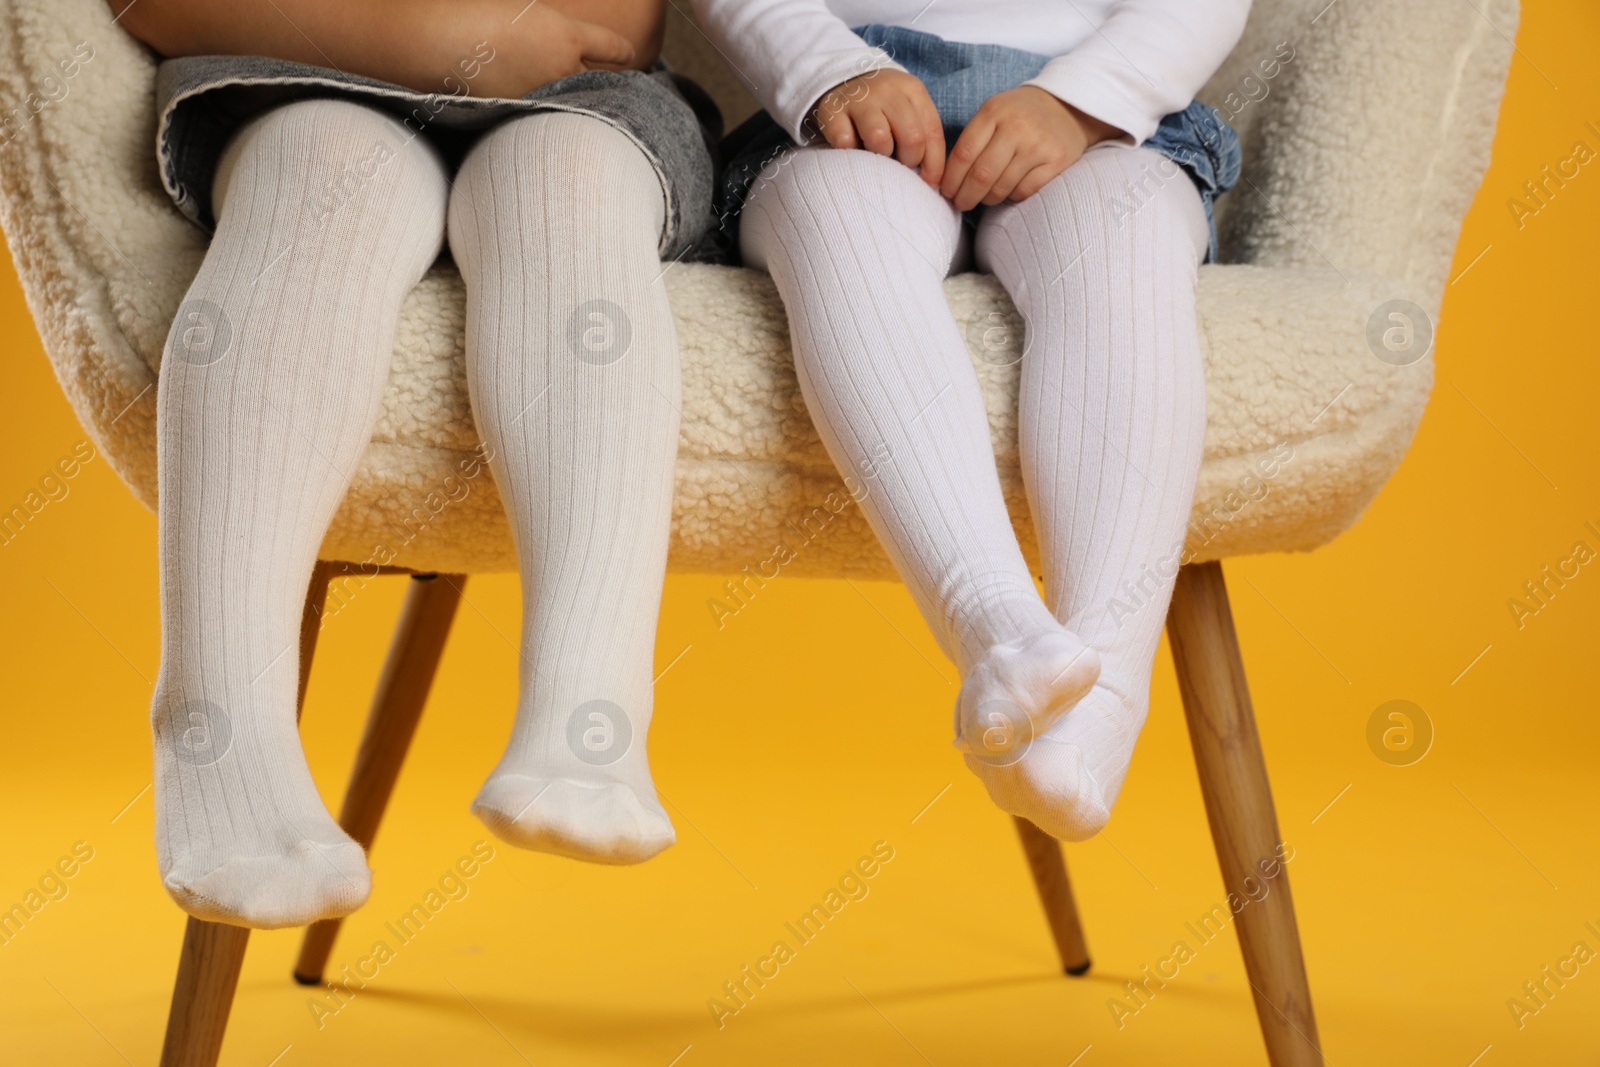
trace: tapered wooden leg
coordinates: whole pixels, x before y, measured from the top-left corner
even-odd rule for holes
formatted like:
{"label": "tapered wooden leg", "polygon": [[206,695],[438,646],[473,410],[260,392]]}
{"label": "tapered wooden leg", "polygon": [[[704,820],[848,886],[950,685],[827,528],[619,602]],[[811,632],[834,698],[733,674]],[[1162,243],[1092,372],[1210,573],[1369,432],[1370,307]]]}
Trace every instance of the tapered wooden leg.
{"label": "tapered wooden leg", "polygon": [[250,932],[247,928],[207,922],[189,917],[162,1050],[161,1067],[213,1067],[217,1063]]}
{"label": "tapered wooden leg", "polygon": [[1323,1063],[1287,874],[1281,861],[1293,853],[1280,834],[1220,563],[1183,566],[1177,579],[1167,625],[1208,817],[1226,888],[1245,903],[1235,921],[1270,1062],[1274,1067],[1319,1067]]}
{"label": "tapered wooden leg", "polygon": [[1060,843],[1023,817],[1013,817],[1065,973],[1075,977],[1088,973],[1091,963],[1071,888]]}
{"label": "tapered wooden leg", "polygon": [[[250,929],[188,918],[168,1019],[160,1067],[213,1067],[217,1064],[250,933]],[[300,633],[300,665],[297,716],[303,707],[331,566],[319,561],[309,584]]]}
{"label": "tapered wooden leg", "polygon": [[[371,707],[340,815],[340,826],[365,848],[370,850],[428,695],[466,580],[464,575],[414,575]],[[334,918],[308,926],[293,974],[297,983],[319,985],[342,921]]]}
{"label": "tapered wooden leg", "polygon": [[318,561],[314,569],[302,615],[300,635],[300,656],[297,698],[297,721],[303,710],[329,584],[336,567],[333,563]]}

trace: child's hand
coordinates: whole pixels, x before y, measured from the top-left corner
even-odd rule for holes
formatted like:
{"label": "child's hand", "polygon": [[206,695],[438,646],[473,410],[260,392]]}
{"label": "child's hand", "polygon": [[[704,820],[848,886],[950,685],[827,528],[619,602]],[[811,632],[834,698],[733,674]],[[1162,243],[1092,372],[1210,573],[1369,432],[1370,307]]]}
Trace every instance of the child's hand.
{"label": "child's hand", "polygon": [[940,190],[962,212],[979,204],[996,205],[1008,199],[1019,201],[1028,198],[1079,159],[1088,146],[1121,135],[1121,131],[1072,107],[1036,86],[1023,86],[997,94],[985,102],[950,151]]}
{"label": "child's hand", "polygon": [[824,95],[813,110],[812,121],[829,145],[836,148],[862,148],[890,157],[917,171],[928,184],[937,187],[944,172],[945,146],[942,122],[924,84],[912,74],[882,68],[843,82]]}
{"label": "child's hand", "polygon": [[[529,5],[510,28],[514,35],[496,62],[484,65],[483,74],[473,86],[474,95],[519,97],[538,87],[570,75],[594,69],[620,69],[632,64],[636,49],[626,38],[610,29],[567,15],[546,2]],[[498,45],[500,36],[489,39]]]}

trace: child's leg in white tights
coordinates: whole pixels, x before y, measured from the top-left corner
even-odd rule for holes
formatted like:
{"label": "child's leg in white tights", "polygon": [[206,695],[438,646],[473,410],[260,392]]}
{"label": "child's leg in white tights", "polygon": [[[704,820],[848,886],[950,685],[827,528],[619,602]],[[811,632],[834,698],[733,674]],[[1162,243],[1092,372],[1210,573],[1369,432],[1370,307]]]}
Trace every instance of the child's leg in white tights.
{"label": "child's leg in white tights", "polygon": [[387,116],[348,102],[316,101],[285,105],[247,126],[229,147],[217,180],[219,226],[167,341],[157,394],[163,659],[153,701],[157,851],[163,882],[184,910],[203,919],[257,927],[297,926],[349,913],[367,898],[371,880],[361,848],[341,831],[322,803],[305,761],[296,727],[298,640],[302,606],[320,542],[372,432],[388,371],[401,302],[441,249],[448,182],[436,153]]}
{"label": "child's leg in white tights", "polygon": [[993,799],[1062,839],[1084,839],[1102,828],[1123,782],[1148,705],[1151,673],[1192,502],[1205,431],[1205,389],[1194,303],[1196,268],[1207,248],[1208,232],[1202,204],[1188,177],[1151,150],[1097,147],[1028,201],[992,208],[981,223],[976,249],[979,267],[999,275],[1028,323],[1020,406],[1020,443],[1023,472],[1039,534],[1048,597],[1056,617],[1098,651],[1103,670],[1093,690],[1012,766],[981,769]]}
{"label": "child's leg in white tights", "polygon": [[652,659],[668,542],[678,430],[678,352],[657,249],[664,218],[662,186],[646,157],[627,137],[593,117],[551,113],[515,119],[484,136],[463,163],[449,209],[449,243],[467,284],[467,370],[476,422],[494,454],[491,464],[515,534],[523,583],[521,698],[509,747],[477,798],[473,809],[499,838],[515,845],[601,862],[628,863],[648,859],[676,839],[655,792],[645,752],[652,707]]}
{"label": "child's leg in white tights", "polygon": [[861,151],[815,148],[796,151],[754,194],[741,222],[744,259],[770,272],[786,304],[800,383],[810,412],[835,463],[852,481],[868,487],[862,506],[944,649],[964,678],[956,716],[957,733],[976,768],[1012,760],[1029,736],[1044,729],[1086,692],[1097,674],[1096,656],[1054,618],[1039,597],[1016,540],[1000,489],[982,396],[968,352],[943,295],[942,284],[958,251],[961,221],[953,206],[907,168],[890,159]]}

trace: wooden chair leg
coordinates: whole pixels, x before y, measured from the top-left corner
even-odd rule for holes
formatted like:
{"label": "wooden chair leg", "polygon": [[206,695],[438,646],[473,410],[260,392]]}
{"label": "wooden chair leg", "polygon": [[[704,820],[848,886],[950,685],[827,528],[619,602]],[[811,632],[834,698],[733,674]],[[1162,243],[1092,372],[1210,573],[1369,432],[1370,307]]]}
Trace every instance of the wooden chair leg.
{"label": "wooden chair leg", "polygon": [[1168,620],[1169,635],[1211,831],[1227,891],[1249,901],[1236,916],[1238,934],[1270,1063],[1275,1067],[1320,1067],[1323,1063],[1287,874],[1281,863],[1281,839],[1221,566],[1211,562],[1183,567],[1177,579]]}
{"label": "wooden chair leg", "polygon": [[[412,581],[375,694],[340,814],[340,826],[365,848],[370,850],[425,703],[461,597],[465,575],[415,575]],[[334,918],[308,926],[292,977],[302,985],[319,985],[342,921]]]}
{"label": "wooden chair leg", "polygon": [[300,635],[300,656],[297,698],[297,721],[303,710],[323,613],[329,586],[336,564],[319,560],[314,569],[302,615]]}
{"label": "wooden chair leg", "polygon": [[207,922],[189,917],[162,1050],[161,1067],[213,1067],[217,1063],[250,932],[247,928]]}
{"label": "wooden chair leg", "polygon": [[1023,817],[1013,817],[1065,974],[1076,977],[1088,973],[1091,963],[1066,868],[1061,844]]}
{"label": "wooden chair leg", "polygon": [[[248,928],[208,922],[189,917],[167,1022],[160,1067],[213,1067],[217,1064],[250,933]],[[303,706],[332,565],[318,561],[309,585],[300,632],[300,666],[297,717]]]}

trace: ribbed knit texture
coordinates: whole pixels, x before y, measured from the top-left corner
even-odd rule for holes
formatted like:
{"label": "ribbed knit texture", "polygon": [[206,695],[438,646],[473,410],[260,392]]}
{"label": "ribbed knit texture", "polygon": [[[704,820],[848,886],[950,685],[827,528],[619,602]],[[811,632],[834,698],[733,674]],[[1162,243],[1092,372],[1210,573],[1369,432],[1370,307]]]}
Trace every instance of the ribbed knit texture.
{"label": "ribbed knit texture", "polygon": [[509,746],[473,806],[494,834],[510,844],[601,862],[630,863],[651,857],[676,839],[656,794],[645,755],[652,704],[652,660],[670,524],[679,416],[678,352],[657,249],[665,208],[660,182],[645,156],[627,137],[592,117],[551,113],[511,120],[478,141],[461,168],[449,210],[449,245],[467,284],[467,374],[477,425],[493,452],[492,469],[512,522],[524,587],[520,701]]}
{"label": "ribbed knit texture", "polygon": [[1134,746],[1147,714],[1152,668],[1180,560],[1205,440],[1205,383],[1194,301],[1196,271],[1209,242],[1205,213],[1191,180],[1153,150],[1098,147],[1028,201],[991,210],[978,229],[977,266],[1000,277],[1026,320],[1029,333],[1019,403],[1019,442],[1022,470],[1040,542],[1047,596],[1054,615],[1098,651],[1103,669],[1095,688],[1015,765],[980,770],[995,802],[1066,840],[1084,840],[1104,826],[1129,768]]}
{"label": "ribbed knit texture", "polygon": [[[1195,271],[1208,242],[1204,211],[1189,180],[1149,150],[1099,146],[1027,202],[990,209],[977,230],[977,265],[1001,277],[1028,323],[1020,410],[1022,463],[1045,560],[1046,608],[1022,561],[1001,495],[976,375],[939,286],[959,253],[961,220],[950,204],[901,164],[861,151],[806,149],[793,154],[755,193],[742,226],[746,260],[770,270],[788,309],[800,382],[820,432],[841,471],[874,471],[863,507],[964,682],[957,710],[958,743],[999,806],[1064,839],[1083,839],[1105,825],[1148,707],[1149,680],[1202,453],[1205,392],[1193,300]],[[1017,747],[985,752],[974,729],[992,728],[997,707],[1005,726],[1023,734]],[[1005,710],[1009,704],[1027,715],[1034,733]],[[1080,676],[1097,655],[1099,682]],[[1077,634],[1093,652],[1074,654]]]}
{"label": "ribbed knit texture", "polygon": [[372,432],[389,367],[401,301],[440,251],[448,187],[444,168],[434,151],[393,120],[348,102],[312,101],[280,107],[239,132],[217,176],[220,225],[168,338],[157,391],[163,656],[153,704],[157,852],[164,884],[183,909],[203,919],[256,927],[296,926],[349,913],[367,898],[371,881],[362,850],[341,831],[320,799],[300,746],[296,723],[300,618],[319,544]]}

